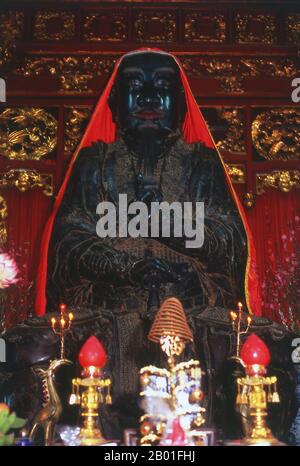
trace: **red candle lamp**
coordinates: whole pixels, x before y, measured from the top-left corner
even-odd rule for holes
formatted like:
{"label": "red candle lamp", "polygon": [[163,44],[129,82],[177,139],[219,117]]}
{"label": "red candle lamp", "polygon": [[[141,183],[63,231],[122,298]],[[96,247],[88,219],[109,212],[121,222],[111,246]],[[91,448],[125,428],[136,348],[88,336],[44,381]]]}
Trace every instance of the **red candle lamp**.
{"label": "red candle lamp", "polygon": [[107,356],[102,343],[94,336],[90,336],[81,349],[78,356],[79,362],[83,369],[82,378],[73,379],[72,384],[72,394],[70,398],[70,404],[79,404],[81,407],[81,414],[83,421],[83,426],[80,431],[81,445],[100,445],[106,442],[98,425],[99,410],[99,406],[103,404],[111,404],[110,388],[111,384],[111,379],[101,377],[101,369],[106,365]]}
{"label": "red candle lamp", "polygon": [[241,358],[244,363],[246,367],[246,373],[249,375],[261,374],[262,375],[266,373],[266,368],[270,361],[270,353],[268,348],[262,340],[257,336],[257,335],[253,334],[248,337],[241,350]]}
{"label": "red candle lamp", "polygon": [[266,422],[266,418],[268,414],[268,403],[279,403],[279,396],[277,390],[277,378],[274,376],[266,376],[266,368],[270,361],[270,353],[268,348],[262,340],[256,335],[253,334],[248,337],[241,350],[241,358],[246,368],[246,377],[238,378],[237,381],[238,393],[236,401],[237,405],[248,405],[249,413],[252,419],[251,426],[249,432],[244,440],[245,443],[251,445],[269,445],[278,444],[278,440],[273,436],[271,431]]}
{"label": "red candle lamp", "polygon": [[91,336],[86,341],[82,347],[79,353],[78,359],[80,364],[84,370],[84,374],[91,374],[92,376],[96,376],[100,374],[100,370],[105,366],[107,359],[106,353],[102,344],[95,336]]}

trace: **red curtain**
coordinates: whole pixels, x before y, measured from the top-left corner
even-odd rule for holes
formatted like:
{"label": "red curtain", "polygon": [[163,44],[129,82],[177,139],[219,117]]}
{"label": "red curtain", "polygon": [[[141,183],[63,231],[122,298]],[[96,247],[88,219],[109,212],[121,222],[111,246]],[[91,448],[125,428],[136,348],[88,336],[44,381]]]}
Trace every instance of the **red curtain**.
{"label": "red curtain", "polygon": [[248,218],[254,238],[257,253],[258,273],[262,290],[263,306],[263,314],[286,325],[288,328],[299,327],[300,309],[299,305],[300,301],[300,256],[299,252],[300,236],[300,198],[299,191],[293,190],[288,193],[284,193],[270,188],[265,194],[257,197],[255,206],[248,213]]}
{"label": "red curtain", "polygon": [[8,229],[8,242],[6,247],[6,251],[11,253],[15,259],[20,272],[20,280],[16,285],[12,285],[7,291],[5,315],[6,325],[7,328],[16,323],[23,320],[29,314],[33,314],[33,306],[35,287],[36,272],[40,254],[40,245],[41,237],[46,221],[50,214],[51,210],[52,198],[47,197],[42,191],[42,189],[31,189],[21,193],[14,189],[9,189],[4,194],[8,207],[8,217],[7,221]]}

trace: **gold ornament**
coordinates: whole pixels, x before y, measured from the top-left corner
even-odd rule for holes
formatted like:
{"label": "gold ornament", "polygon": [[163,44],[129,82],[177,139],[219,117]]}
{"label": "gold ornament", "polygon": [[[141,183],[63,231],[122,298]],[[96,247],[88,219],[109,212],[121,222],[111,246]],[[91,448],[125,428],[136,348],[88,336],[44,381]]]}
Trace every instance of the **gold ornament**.
{"label": "gold ornament", "polygon": [[0,154],[12,160],[39,160],[53,152],[57,144],[57,128],[58,124],[56,119],[48,112],[40,108],[7,108],[0,113]]}
{"label": "gold ornament", "polygon": [[4,197],[0,195],[0,246],[3,246],[7,241],[7,227],[6,222],[8,215],[8,210],[6,201]]}
{"label": "gold ornament", "polygon": [[[108,442],[104,438],[98,425],[99,409],[100,405],[105,404],[111,404],[112,402],[110,393],[111,381],[109,378],[105,379],[100,377],[101,373],[100,369],[92,366],[84,370],[84,378],[76,378],[72,380],[72,392],[69,403],[72,404],[77,404],[81,406],[81,416],[83,420],[83,426],[80,430],[81,445],[87,446],[100,445]],[[106,389],[106,394],[104,397],[103,390]]]}
{"label": "gold ornament", "polygon": [[[217,115],[219,119],[223,120],[228,127],[224,135],[224,139],[218,141],[217,144],[218,149],[233,152],[241,153],[245,152],[244,132],[245,124],[244,119],[244,115],[242,110],[238,108],[233,108],[223,107],[221,108],[217,108]],[[242,166],[237,167],[242,169]]]}
{"label": "gold ornament", "polygon": [[171,12],[159,12],[149,11],[145,11],[137,14],[135,18],[134,25],[136,37],[137,41],[145,43],[148,42],[173,42],[176,37],[176,17],[175,13]]}
{"label": "gold ornament", "polygon": [[243,165],[239,164],[226,164],[227,170],[232,182],[236,184],[244,184],[246,181],[245,171],[245,167]]}
{"label": "gold ornament", "polygon": [[126,40],[127,34],[126,14],[124,10],[118,10],[120,11],[110,9],[106,12],[102,11],[101,13],[89,13],[84,17],[83,24],[83,36],[85,40],[90,41],[96,41],[121,42]]}
{"label": "gold ornament", "polygon": [[238,13],[236,17],[236,27],[237,43],[255,43],[272,44],[276,41],[276,37],[275,33],[276,29],[275,19],[275,15],[271,14],[257,13]]}
{"label": "gold ornament", "polygon": [[6,41],[10,42],[23,37],[24,29],[24,12],[11,10],[0,13],[0,34],[1,42]]}
{"label": "gold ornament", "polygon": [[289,14],[286,19],[286,24],[287,36],[288,42],[296,44],[300,44],[300,13],[295,13],[293,14]]}
{"label": "gold ornament", "polygon": [[242,200],[243,204],[247,209],[251,209],[255,204],[255,194],[251,193],[252,192],[247,192],[242,195]]}
{"label": "gold ornament", "polygon": [[[205,12],[189,12],[185,14],[184,33],[184,37],[186,41],[193,42],[223,43],[226,39],[226,22],[224,14],[213,14]],[[203,24],[211,26],[204,29]]]}
{"label": "gold ornament", "polygon": [[281,108],[279,109],[273,109],[265,111],[257,115],[252,123],[252,142],[259,155],[268,160],[297,160],[300,156],[300,134],[299,130],[300,120],[300,110],[296,108]]}
{"label": "gold ornament", "polygon": [[278,380],[275,376],[267,377],[260,375],[263,368],[262,366],[257,366],[257,371],[250,375],[237,379],[238,389],[236,404],[241,405],[241,404],[246,405],[249,411],[249,414],[253,421],[248,425],[248,432],[243,442],[249,445],[268,445],[279,444],[278,440],[273,435],[270,429],[266,424],[266,418],[268,414],[267,409],[267,403],[279,403],[279,396],[276,385]]}
{"label": "gold ornament", "polygon": [[268,174],[260,173],[256,174],[256,191],[258,195],[263,194],[267,188],[271,188],[280,190],[282,192],[287,193],[294,189],[300,189],[300,172],[297,170],[275,170]]}
{"label": "gold ornament", "polygon": [[30,189],[38,187],[43,189],[43,193],[47,196],[53,196],[53,176],[49,174],[41,174],[34,170],[20,169],[12,169],[5,173],[0,173],[0,187],[4,188],[11,187],[16,187],[20,192],[24,192]]}
{"label": "gold ornament", "polygon": [[66,107],[65,126],[65,138],[64,151],[67,153],[72,153],[76,148],[80,141],[86,124],[90,115],[91,111],[91,107]]}
{"label": "gold ornament", "polygon": [[[75,32],[75,14],[69,11],[38,11],[35,17],[34,32],[34,36],[36,40],[69,40],[74,38]],[[55,24],[55,32],[51,32],[51,26]]]}

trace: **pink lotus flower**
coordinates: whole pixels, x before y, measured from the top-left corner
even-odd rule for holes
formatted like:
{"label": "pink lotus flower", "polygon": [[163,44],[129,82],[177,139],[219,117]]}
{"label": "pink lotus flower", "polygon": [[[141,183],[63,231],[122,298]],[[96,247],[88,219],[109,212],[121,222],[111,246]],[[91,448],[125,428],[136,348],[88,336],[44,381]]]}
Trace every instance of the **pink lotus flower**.
{"label": "pink lotus flower", "polygon": [[6,253],[0,253],[0,289],[4,289],[17,282],[19,279],[17,276],[19,271],[16,264],[15,260]]}

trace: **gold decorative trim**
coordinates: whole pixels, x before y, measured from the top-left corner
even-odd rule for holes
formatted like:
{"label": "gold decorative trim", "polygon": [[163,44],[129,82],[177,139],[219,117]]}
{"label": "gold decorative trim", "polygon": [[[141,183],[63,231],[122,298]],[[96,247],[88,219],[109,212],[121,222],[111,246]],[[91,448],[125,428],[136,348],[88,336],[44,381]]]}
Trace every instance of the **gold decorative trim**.
{"label": "gold decorative trim", "polygon": [[298,44],[300,43],[300,13],[296,13],[292,14],[289,14],[286,19],[287,40],[291,43]]}
{"label": "gold decorative trim", "polygon": [[94,13],[90,13],[85,16],[83,23],[83,36],[86,41],[96,41],[119,42],[126,40],[127,36],[127,20],[125,12],[113,11],[105,11]]}
{"label": "gold decorative trim", "polygon": [[[191,12],[186,14],[185,19],[184,27],[185,31],[184,33],[184,37],[186,41],[198,42],[221,43],[226,40],[226,25],[225,16],[222,14],[217,14],[213,15],[208,13],[200,12]],[[204,23],[212,26],[207,28],[203,31],[202,27],[200,26]]]}
{"label": "gold decorative trim", "polygon": [[16,40],[22,38],[24,33],[24,13],[17,11],[6,11],[5,13],[1,12],[0,15],[0,68],[1,72],[0,73],[2,78],[6,77],[13,67],[14,59],[14,54],[16,47]]}
{"label": "gold decorative trim", "polygon": [[258,195],[263,194],[267,188],[271,188],[279,190],[282,192],[287,193],[294,189],[300,189],[300,171],[296,170],[282,171],[284,170],[275,170],[270,173],[262,173],[256,174],[256,191]]}
{"label": "gold decorative trim", "polygon": [[227,151],[233,153],[246,153],[245,142],[245,115],[243,107],[229,107],[225,106],[219,107],[220,106],[212,107],[200,107],[204,117],[212,133],[217,146],[220,151]]}
{"label": "gold decorative trim", "polygon": [[217,146],[219,150],[224,150],[236,153],[243,153],[246,151],[245,144],[245,118],[243,109],[234,107],[233,108],[225,107],[217,108],[217,115],[221,120],[225,120],[228,124],[228,128],[226,131],[225,138],[217,142]]}
{"label": "gold decorative trim", "polygon": [[7,203],[4,197],[0,195],[0,246],[6,244],[8,237],[7,227],[6,222],[8,215],[8,210]]}
{"label": "gold decorative trim", "polygon": [[13,41],[17,39],[22,39],[24,32],[24,13],[20,11],[15,11],[11,10],[13,11],[8,11],[0,13],[0,36],[1,42],[5,41]]}
{"label": "gold decorative trim", "polygon": [[41,76],[48,75],[60,78],[62,92],[89,92],[89,83],[93,78],[105,75],[111,73],[118,56],[103,56],[99,57],[83,56],[43,57],[38,57],[30,56],[25,59],[23,66],[16,69],[14,74],[27,77],[34,76]]}
{"label": "gold decorative trim", "polygon": [[[244,93],[244,78],[253,77],[284,77],[289,78],[298,76],[297,60],[277,57],[251,59],[247,57],[241,58],[226,58],[204,57],[197,55],[191,57],[183,53],[178,55],[187,74],[194,77],[207,77],[219,80],[222,88],[227,93]],[[87,55],[43,56],[33,55],[26,55],[21,65],[12,70],[13,75],[25,77],[36,76],[40,77],[47,76],[59,78],[61,84],[60,92],[86,92],[90,90],[90,83],[96,77],[102,77],[111,73],[119,54],[93,56]]]}
{"label": "gold decorative trim", "polygon": [[275,17],[273,14],[255,13],[238,13],[236,17],[236,34],[238,43],[253,43],[272,44],[276,42],[275,32],[276,28],[275,21]]}
{"label": "gold decorative trim", "polygon": [[252,130],[251,132],[253,145],[261,157],[270,160],[296,160],[300,158],[300,136],[299,132],[300,118],[300,109],[296,108],[275,108],[269,109],[257,115],[252,123]]}
{"label": "gold decorative trim", "polygon": [[227,93],[244,93],[244,78],[246,75],[241,72],[240,63],[228,58],[221,59],[219,58],[209,58],[187,57],[183,55],[181,59],[184,68],[188,75],[198,77],[211,77],[220,81],[222,90]]}
{"label": "gold decorative trim", "polygon": [[245,167],[241,164],[231,164],[227,163],[226,166],[227,170],[232,182],[236,184],[243,184],[246,182],[246,178]]}
{"label": "gold decorative trim", "polygon": [[[142,42],[171,42],[175,41],[176,31],[176,17],[174,13],[164,12],[156,12],[144,12],[138,13],[135,19],[135,29],[136,37],[137,41]],[[156,26],[154,29],[160,29],[160,32],[155,31],[151,32],[151,23]]]}
{"label": "gold decorative trim", "polygon": [[243,204],[246,209],[251,209],[255,204],[256,200],[256,196],[254,193],[250,192],[247,192],[242,195],[242,200]]}
{"label": "gold decorative trim", "polygon": [[85,107],[66,107],[65,112],[65,130],[64,141],[65,139],[64,147],[64,151],[69,154],[75,151],[76,147],[79,143],[81,139],[85,126],[90,116],[91,112],[91,107]]}
{"label": "gold decorative trim", "polygon": [[[34,33],[34,38],[41,41],[48,40],[70,40],[74,38],[75,32],[75,14],[69,11],[38,11],[35,16]],[[55,26],[54,31],[51,31],[54,24]],[[60,24],[61,24],[61,29],[57,30]]]}
{"label": "gold decorative trim", "polygon": [[58,123],[53,115],[41,108],[6,108],[0,114],[0,154],[12,160],[40,160],[53,152],[57,144],[57,131]]}
{"label": "gold decorative trim", "polygon": [[282,58],[278,57],[274,59],[275,58],[250,58],[246,57],[241,59],[238,65],[238,71],[245,77],[272,77],[286,78],[293,77],[298,75],[298,67],[297,60],[288,58]]}
{"label": "gold decorative trim", "polygon": [[17,188],[21,193],[25,192],[30,189],[37,188],[43,188],[43,193],[47,196],[53,196],[53,178],[52,174],[43,174],[39,173],[35,170],[29,169],[12,169],[4,173],[0,173],[0,187],[4,188],[13,187]]}

